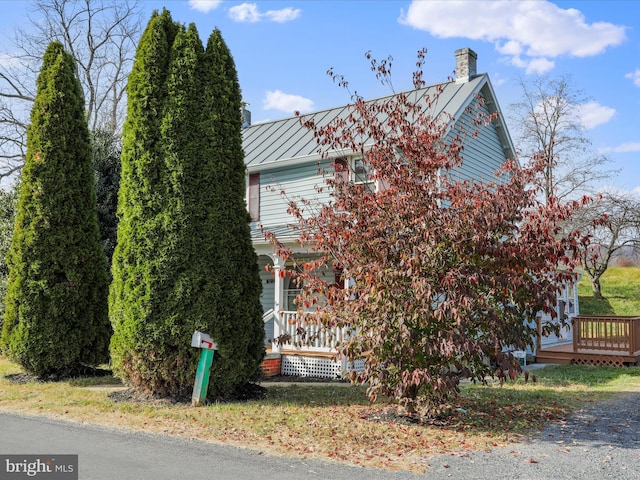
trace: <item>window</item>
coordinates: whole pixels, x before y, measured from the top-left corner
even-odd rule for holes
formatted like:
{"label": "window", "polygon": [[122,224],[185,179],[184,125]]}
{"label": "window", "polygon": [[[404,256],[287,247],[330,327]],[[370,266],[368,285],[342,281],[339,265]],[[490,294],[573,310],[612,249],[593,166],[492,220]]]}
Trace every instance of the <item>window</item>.
{"label": "window", "polygon": [[339,183],[343,183],[348,181],[349,173],[349,168],[348,159],[345,157],[335,158],[335,180]]}
{"label": "window", "polygon": [[367,191],[373,192],[376,190],[375,186],[375,182],[372,177],[369,165],[365,163],[364,159],[360,158],[354,158],[353,161],[352,179],[355,184],[359,184],[364,186]]}
{"label": "window", "polygon": [[249,175],[248,198],[248,209],[252,221],[258,221],[260,218],[260,173],[253,173]]}
{"label": "window", "polygon": [[356,185],[363,185],[365,189],[370,192],[374,192],[378,190],[376,181],[373,177],[370,167],[361,157],[341,157],[335,159],[335,178],[338,183],[349,181]]}

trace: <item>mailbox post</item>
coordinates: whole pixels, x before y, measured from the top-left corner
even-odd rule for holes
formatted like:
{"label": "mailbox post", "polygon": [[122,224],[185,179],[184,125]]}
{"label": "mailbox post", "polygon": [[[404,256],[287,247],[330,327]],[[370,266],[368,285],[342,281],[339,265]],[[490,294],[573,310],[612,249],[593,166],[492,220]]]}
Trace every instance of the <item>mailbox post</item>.
{"label": "mailbox post", "polygon": [[201,406],[204,402],[206,398],[210,374],[210,370],[217,345],[208,334],[197,331],[193,333],[191,346],[202,349],[197,369],[192,397],[192,406]]}

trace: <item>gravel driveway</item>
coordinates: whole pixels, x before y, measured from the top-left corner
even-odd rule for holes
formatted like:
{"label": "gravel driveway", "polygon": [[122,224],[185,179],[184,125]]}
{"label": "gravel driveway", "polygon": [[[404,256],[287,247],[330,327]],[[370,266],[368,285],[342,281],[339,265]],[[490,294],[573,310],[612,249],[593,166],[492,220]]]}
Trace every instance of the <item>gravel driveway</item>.
{"label": "gravel driveway", "polygon": [[620,394],[613,398],[588,405],[576,412],[564,422],[553,424],[527,442],[495,449],[490,452],[478,452],[460,456],[444,455],[433,458],[424,477],[428,479],[519,479],[523,480],[606,479],[633,480],[640,479],[640,392]]}

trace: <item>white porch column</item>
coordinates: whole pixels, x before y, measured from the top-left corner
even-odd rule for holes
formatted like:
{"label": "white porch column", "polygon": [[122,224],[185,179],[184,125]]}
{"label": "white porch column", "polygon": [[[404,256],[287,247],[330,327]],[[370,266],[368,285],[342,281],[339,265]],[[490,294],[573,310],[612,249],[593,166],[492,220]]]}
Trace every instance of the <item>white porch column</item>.
{"label": "white porch column", "polygon": [[[282,324],[282,318],[280,313],[284,305],[284,277],[281,275],[285,268],[285,262],[283,258],[275,254],[269,254],[273,262],[274,270],[274,331],[274,339],[278,337],[283,333],[281,328]],[[279,347],[276,342],[272,342],[272,352],[279,352]]]}

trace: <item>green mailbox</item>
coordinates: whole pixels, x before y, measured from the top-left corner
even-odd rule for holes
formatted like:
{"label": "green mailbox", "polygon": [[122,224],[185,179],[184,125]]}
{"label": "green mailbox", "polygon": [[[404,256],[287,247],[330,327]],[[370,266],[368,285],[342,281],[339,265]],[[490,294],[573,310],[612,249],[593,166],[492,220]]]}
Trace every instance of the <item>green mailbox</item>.
{"label": "green mailbox", "polygon": [[204,402],[206,398],[210,375],[210,370],[217,345],[208,334],[202,332],[196,331],[192,336],[191,346],[197,348],[201,348],[201,353],[199,363],[197,368],[196,375],[192,397],[192,406],[201,406]]}

